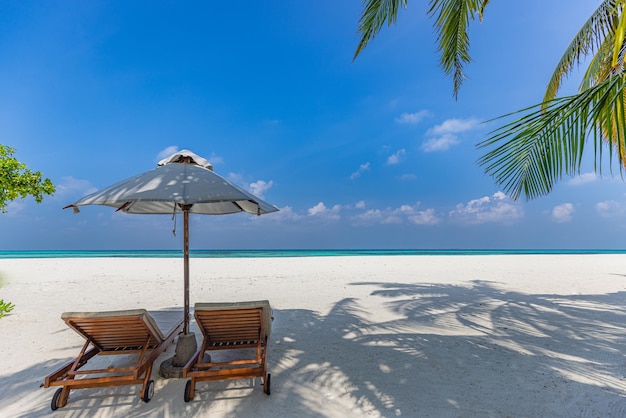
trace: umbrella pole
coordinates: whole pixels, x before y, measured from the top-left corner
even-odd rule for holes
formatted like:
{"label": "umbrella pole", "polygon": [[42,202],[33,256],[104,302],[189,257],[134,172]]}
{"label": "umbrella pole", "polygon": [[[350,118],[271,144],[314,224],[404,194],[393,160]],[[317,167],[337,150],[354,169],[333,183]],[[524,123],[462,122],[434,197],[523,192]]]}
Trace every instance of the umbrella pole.
{"label": "umbrella pole", "polygon": [[188,335],[189,323],[189,210],[188,206],[183,208],[184,226],[184,326],[183,331],[184,335]]}
{"label": "umbrella pole", "polygon": [[194,334],[189,332],[189,211],[192,205],[180,205],[183,211],[184,225],[184,313],[183,334],[179,335],[174,357],[161,362],[160,371],[161,376],[167,378],[179,378],[183,377],[183,368],[193,356],[197,349],[197,342]]}
{"label": "umbrella pole", "polygon": [[183,377],[183,368],[193,356],[197,349],[197,343],[194,333],[189,333],[189,236],[189,212],[192,205],[180,205],[183,212],[184,224],[184,313],[183,334],[179,334],[174,357],[161,362],[160,371],[161,376],[167,378],[179,378]]}

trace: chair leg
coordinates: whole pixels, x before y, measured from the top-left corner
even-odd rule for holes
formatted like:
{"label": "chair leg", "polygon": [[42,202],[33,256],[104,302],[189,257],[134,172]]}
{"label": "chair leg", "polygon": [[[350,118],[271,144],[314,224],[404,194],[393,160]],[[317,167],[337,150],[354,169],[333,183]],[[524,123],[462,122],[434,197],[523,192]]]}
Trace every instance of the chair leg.
{"label": "chair leg", "polygon": [[196,381],[195,377],[190,378],[186,383],[184,394],[184,401],[187,402],[191,401],[194,398],[195,394],[195,385]]}
{"label": "chair leg", "polygon": [[266,373],[264,378],[263,381],[263,390],[265,394],[269,396],[271,392],[271,375],[272,374]]}
{"label": "chair leg", "polygon": [[154,381],[150,379],[153,365],[151,364],[147,369],[144,376],[141,394],[141,399],[146,403],[150,401],[153,395],[154,391]]}
{"label": "chair leg", "polygon": [[70,388],[68,386],[64,386],[59,390],[61,391],[58,391],[59,395],[56,402],[57,407],[60,408],[66,406],[68,401],[70,392]]}

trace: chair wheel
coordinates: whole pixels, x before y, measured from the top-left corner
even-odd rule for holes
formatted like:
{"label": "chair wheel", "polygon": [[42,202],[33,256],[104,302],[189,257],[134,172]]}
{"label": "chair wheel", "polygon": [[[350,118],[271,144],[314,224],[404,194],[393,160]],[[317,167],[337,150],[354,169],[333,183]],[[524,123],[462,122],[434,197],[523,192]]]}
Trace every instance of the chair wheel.
{"label": "chair wheel", "polygon": [[155,383],[154,385],[154,380],[150,380],[147,384],[146,390],[142,400],[147,403],[151,400],[154,394],[154,389]]}
{"label": "chair wheel", "polygon": [[266,376],[263,387],[264,392],[269,396],[271,391],[270,392],[271,380],[271,374],[268,373]]}
{"label": "chair wheel", "polygon": [[58,409],[59,407],[59,400],[62,390],[62,388],[59,388],[54,394],[52,398],[51,405],[51,409],[54,411]]}
{"label": "chair wheel", "polygon": [[189,402],[192,399],[190,395],[191,387],[191,380],[187,380],[184,392],[184,400],[185,402]]}

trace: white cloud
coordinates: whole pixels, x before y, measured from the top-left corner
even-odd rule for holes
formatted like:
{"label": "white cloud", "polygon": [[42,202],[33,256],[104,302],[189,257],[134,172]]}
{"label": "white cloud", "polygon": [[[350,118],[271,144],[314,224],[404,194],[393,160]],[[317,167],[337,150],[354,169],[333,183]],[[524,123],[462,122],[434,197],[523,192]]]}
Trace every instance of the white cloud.
{"label": "white cloud", "polygon": [[606,218],[615,218],[622,217],[626,215],[626,208],[624,203],[619,202],[612,200],[605,201],[599,202],[594,206],[599,215]]}
{"label": "white cloud", "polygon": [[439,223],[441,219],[437,216],[435,210],[431,208],[423,211],[419,211],[413,215],[409,216],[408,219],[411,223],[421,225],[434,225]]}
{"label": "white cloud", "polygon": [[[398,224],[402,223],[407,217],[412,215],[415,210],[412,206],[406,204],[394,209],[387,208],[383,213],[384,216],[381,222],[384,224]],[[416,204],[416,208],[420,204]]]}
{"label": "white cloud", "polygon": [[577,176],[571,179],[566,183],[569,185],[574,186],[578,186],[586,184],[591,183],[597,180],[598,176],[594,172],[590,172],[588,173],[584,173]]}
{"label": "white cloud", "polygon": [[241,184],[243,179],[243,177],[241,174],[232,172],[230,172],[227,174],[227,178],[232,182],[237,184]]}
{"label": "white cloud", "polygon": [[388,215],[384,215],[384,217],[381,221],[382,224],[402,224],[404,219],[396,215],[390,215],[386,214]]}
{"label": "white cloud", "polygon": [[268,219],[268,221],[296,221],[301,222],[305,217],[310,220],[325,221],[339,221],[350,213],[350,219],[353,224],[358,225],[377,225],[394,224],[417,225],[435,225],[441,222],[441,216],[433,209],[420,210],[420,204],[418,201],[415,205],[405,204],[395,207],[389,207],[382,209],[366,209],[366,205],[365,201],[359,201],[353,204],[348,205],[336,204],[330,207],[321,201],[308,209],[305,214],[295,212],[292,207],[288,206],[279,209],[280,211],[260,218]]}
{"label": "white cloud", "polygon": [[473,129],[480,124],[480,121],[473,119],[449,119],[438,125],[437,125],[427,131],[427,134],[432,135],[443,135],[450,134],[461,133],[469,131]]}
{"label": "white cloud", "polygon": [[504,193],[498,192],[490,197],[486,196],[479,199],[472,200],[465,204],[458,204],[455,209],[449,212],[450,216],[466,223],[473,224],[480,224],[492,222],[507,223],[513,223],[523,217],[523,210],[518,206],[509,201]]}
{"label": "white cloud", "polygon": [[369,170],[370,168],[370,162],[366,162],[366,163],[360,165],[359,169],[355,172],[350,175],[350,179],[355,179],[361,176],[361,174]]}
{"label": "white cloud", "polygon": [[331,209],[331,211],[335,212],[339,212],[342,208],[343,206],[339,204],[334,205]]}
{"label": "white cloud", "polygon": [[402,157],[406,156],[406,151],[404,148],[399,150],[395,153],[388,157],[387,162],[388,165],[394,165],[399,163]]}
{"label": "white cloud", "polygon": [[421,148],[425,152],[447,151],[451,147],[459,143],[460,142],[455,135],[451,134],[446,134],[435,138],[431,138],[427,140],[423,143]]}
{"label": "white cloud", "polygon": [[360,214],[355,217],[357,220],[364,221],[368,223],[375,223],[379,222],[383,219],[383,215],[381,210],[377,209],[372,209],[364,212]]}
{"label": "white cloud", "polygon": [[218,157],[215,153],[211,153],[210,158],[209,156],[208,160],[212,165],[220,164],[223,163],[223,158],[219,156]]}
{"label": "white cloud", "polygon": [[262,180],[259,180],[255,182],[250,184],[249,187],[250,191],[255,195],[261,198],[263,198],[264,193],[268,190],[273,186],[273,181],[266,182]]}
{"label": "white cloud", "polygon": [[406,214],[412,214],[419,205],[419,203],[415,205],[415,209],[411,206],[406,204],[404,205],[402,205],[397,209],[396,210],[397,213]]}
{"label": "white cloud", "polygon": [[439,223],[440,219],[437,215],[434,209],[418,210],[420,202],[414,205],[405,204],[396,208],[372,209],[366,211],[353,217],[353,221],[358,223],[375,224],[396,224],[409,223],[421,225],[433,225]]}
{"label": "white cloud", "polygon": [[559,205],[555,206],[552,210],[552,217],[555,222],[559,223],[563,223],[571,221],[573,214],[575,211],[574,205],[571,203],[566,203]]}
{"label": "white cloud", "polygon": [[417,124],[426,117],[430,116],[432,114],[426,110],[422,110],[414,113],[403,113],[395,119],[396,122],[402,124]]}
{"label": "white cloud", "polygon": [[164,149],[158,153],[157,158],[157,160],[161,160],[172,155],[173,154],[179,151],[179,150],[178,146],[169,146]]}
{"label": "white cloud", "polygon": [[89,181],[85,180],[76,179],[70,176],[68,177],[63,177],[60,182],[56,186],[55,197],[63,198],[68,196],[77,195],[87,195],[97,191],[97,188],[92,185]]}
{"label": "white cloud", "polygon": [[318,214],[318,213],[322,213],[326,212],[326,205],[323,203],[325,202],[319,202],[319,203],[311,208],[309,208],[309,212],[308,210],[310,216],[314,216]]}
{"label": "white cloud", "polygon": [[238,173],[229,172],[225,177],[234,184],[247,190],[258,197],[263,198],[266,191],[273,187],[274,184],[272,180],[268,182],[261,180],[256,181],[251,183],[244,181],[244,176]]}
{"label": "white cloud", "polygon": [[304,217],[301,215],[296,213],[291,206],[284,206],[286,207],[279,208],[279,212],[275,212],[259,217],[254,217],[251,219],[257,219],[272,221],[299,221]]}
{"label": "white cloud", "polygon": [[339,213],[341,209],[341,205],[335,205],[331,208],[326,207],[326,206],[323,202],[319,202],[319,203],[312,207],[308,209],[309,216],[332,220],[336,220],[340,219]]}
{"label": "white cloud", "polygon": [[26,205],[23,201],[14,200],[7,203],[5,208],[6,212],[4,213],[0,212],[0,216],[7,217],[12,217],[16,215],[24,209],[25,209]]}
{"label": "white cloud", "polygon": [[431,137],[422,143],[422,150],[425,152],[446,151],[451,147],[459,143],[458,135],[474,129],[481,123],[478,120],[470,118],[471,119],[449,119],[438,125],[431,128],[426,132],[426,136]]}

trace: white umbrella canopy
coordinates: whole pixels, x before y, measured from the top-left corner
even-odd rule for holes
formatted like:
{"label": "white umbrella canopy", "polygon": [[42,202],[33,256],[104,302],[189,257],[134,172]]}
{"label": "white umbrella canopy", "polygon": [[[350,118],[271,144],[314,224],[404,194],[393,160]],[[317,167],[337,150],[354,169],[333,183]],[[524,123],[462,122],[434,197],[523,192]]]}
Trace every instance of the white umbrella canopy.
{"label": "white umbrella canopy", "polygon": [[73,208],[75,212],[79,212],[79,207],[89,205],[101,205],[113,207],[120,211],[133,214],[167,214],[184,213],[184,333],[188,335],[189,309],[189,235],[188,219],[189,213],[216,215],[244,212],[256,215],[261,215],[278,211],[276,207],[268,203],[235,185],[212,171],[212,166],[208,161],[188,150],[182,150],[159,162],[157,168],[119,182],[82,198],[64,208]]}
{"label": "white umbrella canopy", "polygon": [[216,215],[243,212],[258,215],[279,211],[275,207],[228,181],[205,166],[198,165],[196,158],[204,165],[211,163],[189,151],[183,150],[159,162],[159,167],[119,182],[82,198],[67,207],[72,207],[77,211],[79,206],[92,205],[102,205],[114,207],[124,212],[138,214],[164,214],[183,213],[185,205],[191,205],[188,212],[192,213]]}

